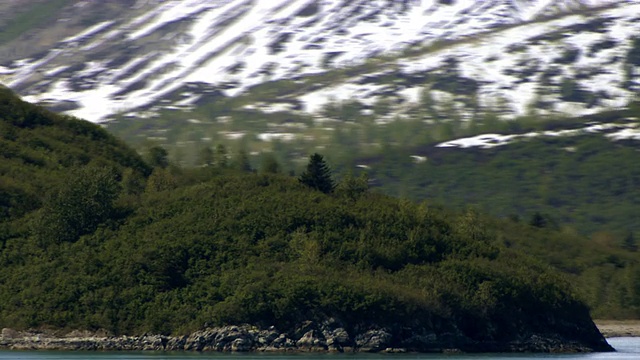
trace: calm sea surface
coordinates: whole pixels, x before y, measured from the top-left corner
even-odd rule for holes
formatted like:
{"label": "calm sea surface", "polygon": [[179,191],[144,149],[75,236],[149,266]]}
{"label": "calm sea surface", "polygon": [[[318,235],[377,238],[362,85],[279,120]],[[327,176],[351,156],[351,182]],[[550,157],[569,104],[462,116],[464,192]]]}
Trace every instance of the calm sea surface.
{"label": "calm sea surface", "polygon": [[194,353],[161,353],[139,352],[48,352],[26,351],[0,351],[0,360],[61,360],[65,359],[74,360],[203,360],[321,360],[446,360],[507,359],[530,360],[534,359],[581,360],[640,360],[640,338],[609,338],[609,343],[618,351],[614,353],[577,354],[556,355],[544,354],[467,354],[463,355],[453,354],[396,354],[392,355],[334,354],[261,354],[252,353],[248,354]]}

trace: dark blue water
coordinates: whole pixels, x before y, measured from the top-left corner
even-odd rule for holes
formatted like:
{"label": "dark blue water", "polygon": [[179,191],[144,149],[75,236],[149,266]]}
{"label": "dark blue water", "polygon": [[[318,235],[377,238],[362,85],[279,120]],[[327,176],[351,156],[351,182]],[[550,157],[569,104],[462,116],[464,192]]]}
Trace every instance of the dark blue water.
{"label": "dark blue water", "polygon": [[279,353],[273,354],[258,353],[240,354],[216,353],[173,353],[139,352],[55,352],[33,351],[0,351],[0,360],[116,360],[447,360],[506,359],[529,360],[545,359],[568,360],[640,360],[640,338],[609,338],[609,343],[618,351],[614,353],[571,354],[383,354],[283,354]]}

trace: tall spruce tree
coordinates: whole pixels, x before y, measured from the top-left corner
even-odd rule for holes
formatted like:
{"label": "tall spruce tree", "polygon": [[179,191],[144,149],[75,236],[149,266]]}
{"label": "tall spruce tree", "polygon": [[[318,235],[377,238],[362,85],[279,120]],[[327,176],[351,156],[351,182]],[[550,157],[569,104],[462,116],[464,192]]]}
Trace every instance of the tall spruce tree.
{"label": "tall spruce tree", "polygon": [[310,156],[309,162],[304,172],[300,175],[299,180],[301,183],[325,193],[330,193],[335,189],[335,184],[332,178],[331,170],[324,160],[323,156],[317,153]]}

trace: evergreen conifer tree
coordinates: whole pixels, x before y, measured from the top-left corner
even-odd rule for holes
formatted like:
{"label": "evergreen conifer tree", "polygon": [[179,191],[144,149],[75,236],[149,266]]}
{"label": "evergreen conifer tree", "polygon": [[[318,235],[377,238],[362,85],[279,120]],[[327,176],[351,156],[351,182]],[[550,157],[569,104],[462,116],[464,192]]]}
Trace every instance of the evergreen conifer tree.
{"label": "evergreen conifer tree", "polygon": [[623,241],[622,248],[628,251],[634,252],[638,250],[638,246],[635,238],[633,233],[632,232],[628,232]]}
{"label": "evergreen conifer tree", "polygon": [[330,169],[326,163],[322,155],[315,153],[310,156],[309,162],[305,170],[298,179],[301,183],[325,193],[330,193],[334,190],[335,186]]}
{"label": "evergreen conifer tree", "polygon": [[253,171],[248,154],[247,154],[246,150],[242,149],[240,149],[233,160],[232,164],[235,169],[240,171],[249,172]]}

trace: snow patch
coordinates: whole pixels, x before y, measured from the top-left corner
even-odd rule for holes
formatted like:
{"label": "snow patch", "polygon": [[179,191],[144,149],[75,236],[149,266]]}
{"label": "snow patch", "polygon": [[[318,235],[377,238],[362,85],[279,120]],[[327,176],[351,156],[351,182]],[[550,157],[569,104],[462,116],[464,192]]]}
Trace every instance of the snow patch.
{"label": "snow patch", "polygon": [[[602,12],[599,16],[613,19],[607,34],[588,31],[570,34],[561,40],[530,43],[533,38],[592,18],[577,15],[515,27],[503,31],[486,33],[496,26],[519,23],[547,13],[550,8],[569,9],[575,1],[540,0],[523,2],[481,2],[473,0],[458,0],[447,6],[435,1],[390,2],[381,0],[363,1],[322,0],[317,14],[307,17],[294,16],[312,0],[275,0],[271,1],[229,0],[168,0],[152,4],[146,13],[118,24],[115,20],[104,21],[64,40],[41,59],[16,61],[8,68],[0,68],[10,87],[28,85],[24,92],[34,99],[73,100],[81,107],[69,113],[97,122],[107,119],[117,113],[151,105],[191,81],[224,87],[219,90],[228,96],[237,96],[264,82],[321,73],[332,67],[362,64],[372,56],[399,52],[414,44],[428,44],[440,40],[458,40],[465,37],[485,35],[450,47],[438,46],[430,53],[396,61],[393,65],[406,75],[429,72],[443,65],[449,57],[460,59],[459,70],[462,76],[476,80],[480,85],[477,95],[479,105],[487,104],[499,97],[507,102],[515,115],[523,114],[539,96],[538,73],[553,66],[560,50],[568,45],[586,49],[608,37],[623,44],[640,31],[640,24],[630,19],[640,13],[640,4],[634,1],[621,2],[620,6]],[[374,104],[385,85],[354,83],[358,77],[351,77],[344,82],[300,96],[304,112],[317,113],[329,102],[355,100],[367,105]],[[592,113],[608,107],[624,106],[633,94],[623,88],[620,68],[579,81],[579,85],[592,93],[606,87],[610,97],[591,107],[578,103],[555,107],[555,111],[576,115]],[[570,67],[612,68],[608,64],[626,48],[622,45],[614,49],[606,49],[589,56],[583,54],[571,66],[563,67],[559,76],[574,76]],[[164,26],[177,21],[185,21],[180,33],[169,34],[163,41],[172,47],[168,50],[147,45],[148,36]],[[113,68],[108,65],[110,59],[97,60],[91,56],[99,45],[102,52],[112,44],[115,58],[129,51],[141,51],[123,67]],[[93,59],[84,70],[73,73],[50,87],[37,87],[39,73],[51,77],[59,75],[64,66],[71,67],[86,58]],[[418,102],[422,87],[412,85],[395,89],[396,95],[410,102]],[[67,84],[79,78],[86,77],[94,89],[74,91]],[[195,96],[177,100],[174,106],[192,105],[201,98]],[[609,4],[613,0],[584,0],[583,4],[594,6]],[[519,45],[529,46],[522,53],[510,50]],[[536,66],[540,69],[529,77],[522,75]],[[80,41],[87,42],[82,48],[71,45]]]}
{"label": "snow patch", "polygon": [[[583,128],[566,130],[535,132],[520,134],[502,135],[504,134],[483,134],[475,136],[448,141],[436,145],[436,147],[445,148],[470,148],[475,147],[485,149],[506,145],[520,139],[530,138],[542,136],[553,137],[576,136],[587,133],[605,133],[605,136],[614,140],[632,139],[636,139],[640,140],[640,131],[639,124],[622,124],[610,123],[608,124],[593,124]],[[617,131],[611,132],[613,130]]]}

